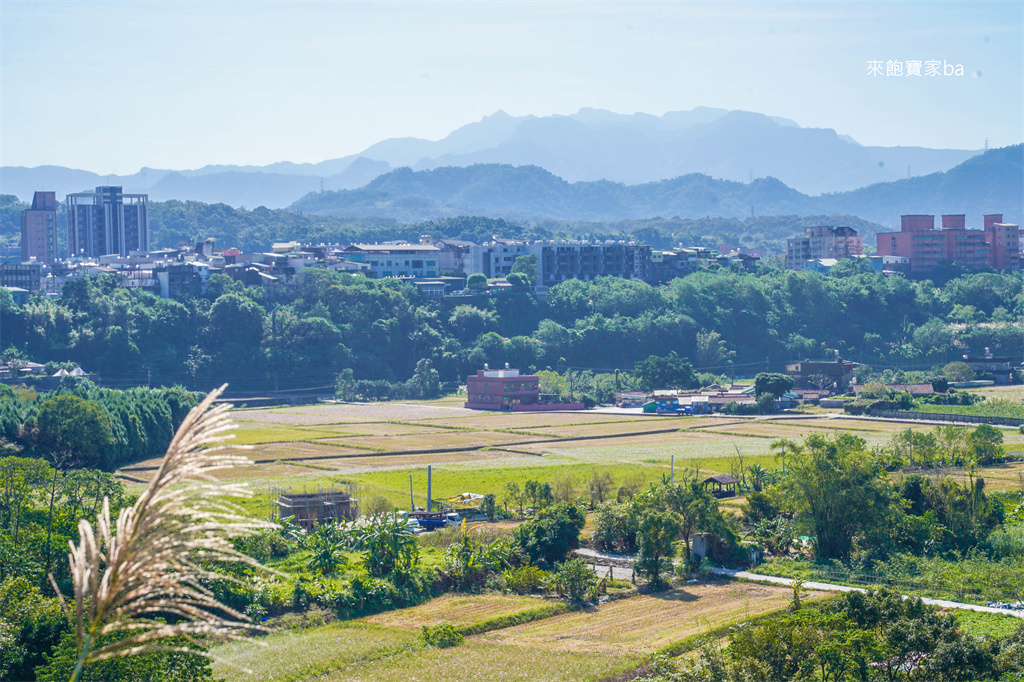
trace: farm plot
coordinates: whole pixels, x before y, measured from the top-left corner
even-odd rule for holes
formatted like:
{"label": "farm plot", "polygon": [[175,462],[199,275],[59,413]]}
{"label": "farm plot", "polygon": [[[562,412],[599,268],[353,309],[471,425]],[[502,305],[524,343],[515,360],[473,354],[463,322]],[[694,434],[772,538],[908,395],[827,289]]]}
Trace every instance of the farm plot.
{"label": "farm plot", "polygon": [[491,594],[477,595],[462,595],[448,594],[415,607],[397,610],[363,618],[362,622],[374,625],[418,631],[422,625],[434,625],[440,622],[448,622],[458,627],[473,625],[488,620],[532,610],[552,603],[536,597]]}
{"label": "farm plot", "polygon": [[644,434],[652,432],[677,433],[685,426],[681,419],[670,419],[659,420],[651,418],[629,422],[614,422],[606,423],[578,424],[570,426],[552,426],[533,433],[543,433],[552,438],[561,438],[567,440],[579,438],[608,437],[613,438],[630,437],[636,434]]}
{"label": "farm plot", "polygon": [[318,678],[318,682],[409,682],[413,680],[428,680],[432,682],[465,682],[469,680],[485,680],[489,682],[577,682],[589,680],[599,680],[636,667],[641,662],[639,657],[610,655],[587,651],[524,650],[513,646],[494,645],[479,641],[474,638],[459,646],[445,649],[427,648],[410,653],[372,661],[363,661]]}
{"label": "farm plot", "polygon": [[701,431],[696,433],[688,432],[642,436],[625,439],[569,442],[545,445],[546,451],[573,459],[595,462],[657,462],[667,464],[672,456],[678,465],[687,460],[712,460],[735,455],[737,450],[746,457],[762,456],[771,457],[768,439],[756,437],[725,435]]}
{"label": "farm plot", "polygon": [[[1008,463],[981,467],[974,472],[974,478],[985,478],[986,490],[1021,490],[1024,480],[1024,462],[1012,462]],[[963,477],[965,482],[971,480],[967,470],[956,470],[948,473],[952,473]]]}
{"label": "farm plot", "polygon": [[345,429],[326,426],[315,427],[311,426],[284,426],[261,424],[241,423],[234,433],[233,444],[242,445],[268,444],[295,441],[305,441],[326,438],[332,438],[361,435],[360,431],[350,430],[352,425],[347,425]]}
{"label": "farm plot", "polygon": [[265,638],[244,640],[215,646],[211,652],[214,656],[213,670],[216,677],[230,682],[254,680],[273,680],[277,682],[288,682],[301,680],[362,661],[373,661],[420,647],[416,634],[399,629],[391,629],[352,624],[334,623],[326,626],[271,634]]}
{"label": "farm plot", "polygon": [[648,654],[693,635],[785,607],[793,592],[786,588],[748,583],[729,583],[688,586],[657,594],[637,596],[612,602],[593,608],[480,635],[479,640],[526,648],[567,651],[582,650],[615,655],[639,655]]}
{"label": "farm plot", "polygon": [[432,449],[478,448],[490,446],[536,440],[537,436],[481,431],[466,432],[445,430],[412,435],[367,436],[361,437],[355,436],[338,439],[326,439],[321,442],[360,448],[381,452],[402,452]]}

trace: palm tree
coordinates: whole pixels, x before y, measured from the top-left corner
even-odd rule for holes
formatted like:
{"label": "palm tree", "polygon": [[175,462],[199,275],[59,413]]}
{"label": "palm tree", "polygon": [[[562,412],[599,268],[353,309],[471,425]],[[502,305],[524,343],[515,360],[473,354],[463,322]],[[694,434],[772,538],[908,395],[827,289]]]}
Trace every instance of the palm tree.
{"label": "palm tree", "polygon": [[753,464],[747,469],[751,479],[751,484],[755,492],[760,492],[763,488],[768,475],[768,471],[758,464]]}

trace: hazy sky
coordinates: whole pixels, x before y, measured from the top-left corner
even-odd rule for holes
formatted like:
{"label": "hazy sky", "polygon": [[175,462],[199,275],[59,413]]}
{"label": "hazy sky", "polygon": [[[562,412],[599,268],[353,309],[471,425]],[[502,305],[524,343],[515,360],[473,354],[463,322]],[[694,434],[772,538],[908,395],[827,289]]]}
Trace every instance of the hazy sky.
{"label": "hazy sky", "polygon": [[[569,114],[583,107],[658,114],[703,105],[785,116],[807,127],[829,127],[869,145],[912,145],[974,149],[1022,142],[1024,131],[1024,2],[872,2],[733,3],[454,2],[450,3],[246,2],[24,2],[0,0],[0,165],[57,164],[105,173],[131,173],[141,166],[182,169],[214,163],[263,164],[281,160],[318,161],[354,153],[383,138],[409,136],[439,139],[455,128],[501,109],[515,115]],[[886,61],[937,61],[964,66],[964,76],[884,76]],[[867,75],[870,60],[882,61],[883,75]]]}

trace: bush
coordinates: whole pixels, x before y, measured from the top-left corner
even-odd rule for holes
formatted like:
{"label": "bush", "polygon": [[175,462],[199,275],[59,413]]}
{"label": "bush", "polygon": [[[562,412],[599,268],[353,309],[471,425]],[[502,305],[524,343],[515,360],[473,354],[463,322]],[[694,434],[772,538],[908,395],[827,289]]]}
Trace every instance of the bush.
{"label": "bush", "polygon": [[535,519],[522,524],[515,529],[514,534],[515,542],[521,551],[531,562],[542,568],[549,568],[562,561],[573,550],[579,548],[579,534],[585,524],[585,517],[580,508],[571,503],[557,503],[540,511]]}
{"label": "bush", "polygon": [[855,400],[847,403],[842,407],[845,413],[853,415],[861,415],[865,414],[871,405],[871,401],[865,400]]}
{"label": "bush", "polygon": [[632,500],[624,503],[614,503],[610,502],[600,505],[597,509],[595,521],[594,543],[598,549],[605,551],[633,552],[636,548],[636,536],[639,526],[639,509],[637,503]]}
{"label": "bush", "polygon": [[421,635],[426,645],[441,648],[446,648],[456,646],[464,642],[464,637],[452,623],[443,622],[433,626],[422,625]]}
{"label": "bush", "polygon": [[507,570],[502,573],[502,582],[505,589],[518,594],[531,594],[539,592],[550,574],[535,566],[529,565]]}
{"label": "bush", "polygon": [[595,591],[598,581],[594,573],[581,558],[573,558],[559,565],[551,578],[551,582],[560,595],[573,604],[580,604],[586,599],[596,599]]}

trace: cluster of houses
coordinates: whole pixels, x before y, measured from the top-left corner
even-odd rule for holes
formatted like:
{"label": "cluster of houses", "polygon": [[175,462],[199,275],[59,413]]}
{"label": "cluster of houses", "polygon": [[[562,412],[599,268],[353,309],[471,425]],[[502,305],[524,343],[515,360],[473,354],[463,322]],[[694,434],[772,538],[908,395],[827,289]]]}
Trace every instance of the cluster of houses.
{"label": "cluster of houses", "polygon": [[890,274],[931,272],[945,265],[954,264],[974,270],[989,268],[999,271],[1020,270],[1022,262],[1019,225],[1004,222],[1002,214],[983,215],[983,229],[968,229],[965,214],[941,215],[941,227],[936,230],[935,215],[901,215],[900,231],[877,234],[877,255],[864,255],[863,239],[849,226],[818,226],[806,228],[803,234],[787,240],[786,266],[792,270],[826,273],[843,259],[859,259],[875,270]]}
{"label": "cluster of houses", "polygon": [[126,288],[144,290],[165,298],[204,294],[211,275],[221,273],[248,286],[263,288],[267,300],[301,284],[303,268],[317,268],[361,274],[372,279],[394,278],[412,283],[424,296],[437,297],[466,295],[467,277],[480,272],[489,279],[487,294],[501,294],[515,288],[505,279],[520,256],[535,256],[536,293],[543,297],[548,287],[570,279],[591,280],[605,275],[657,283],[714,265],[752,270],[760,257],[740,248],[724,254],[700,247],[653,251],[650,246],[624,241],[513,241],[496,237],[483,244],[423,236],[416,245],[401,241],[376,244],[302,244],[298,242],[275,243],[268,252],[243,253],[236,248],[217,249],[212,239],[174,248],[96,256],[80,255],[64,259],[0,262],[0,283],[22,304],[34,291],[57,297],[67,282],[85,276],[112,275]]}

